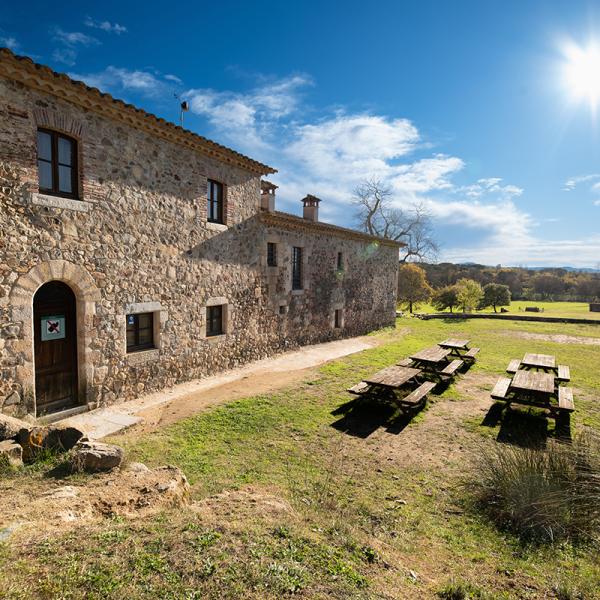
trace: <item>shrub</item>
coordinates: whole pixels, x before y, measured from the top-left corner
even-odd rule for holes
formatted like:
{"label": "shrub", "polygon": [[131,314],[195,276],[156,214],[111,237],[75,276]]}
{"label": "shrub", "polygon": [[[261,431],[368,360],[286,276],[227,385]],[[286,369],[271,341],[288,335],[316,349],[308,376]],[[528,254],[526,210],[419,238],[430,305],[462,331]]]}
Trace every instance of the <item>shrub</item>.
{"label": "shrub", "polygon": [[545,449],[524,448],[498,443],[481,451],[475,465],[473,488],[478,503],[499,526],[511,529],[524,539],[541,542],[550,542],[560,539],[596,538],[600,532],[600,435],[585,430],[571,444],[551,441]]}

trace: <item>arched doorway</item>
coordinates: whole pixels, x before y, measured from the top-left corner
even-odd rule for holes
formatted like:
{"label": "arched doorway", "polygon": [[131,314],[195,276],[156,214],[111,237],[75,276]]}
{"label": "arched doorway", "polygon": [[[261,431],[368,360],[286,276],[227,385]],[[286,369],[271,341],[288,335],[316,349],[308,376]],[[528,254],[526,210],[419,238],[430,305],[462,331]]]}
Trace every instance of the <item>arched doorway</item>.
{"label": "arched doorway", "polygon": [[71,408],[78,405],[77,320],[75,295],[68,285],[60,281],[50,281],[39,288],[34,297],[33,315],[35,382],[35,397],[38,416]]}

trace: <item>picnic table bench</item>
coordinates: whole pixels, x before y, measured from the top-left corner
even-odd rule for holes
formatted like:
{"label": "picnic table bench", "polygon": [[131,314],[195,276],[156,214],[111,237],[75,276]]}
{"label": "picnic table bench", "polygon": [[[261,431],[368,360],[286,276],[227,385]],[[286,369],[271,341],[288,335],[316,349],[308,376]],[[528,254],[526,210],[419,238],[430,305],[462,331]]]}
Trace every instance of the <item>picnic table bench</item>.
{"label": "picnic table bench", "polygon": [[413,354],[409,357],[412,365],[420,369],[425,373],[441,381],[445,381],[452,377],[464,363],[461,359],[450,360],[452,354],[452,350],[448,348],[443,348],[438,345],[420,351]]}
{"label": "picnic table bench", "polygon": [[519,369],[528,370],[537,370],[550,373],[555,373],[555,379],[561,382],[566,382],[570,381],[570,368],[566,365],[557,365],[555,357],[550,355],[527,353],[522,360],[516,359],[511,360],[506,370],[509,373],[516,373]]}
{"label": "picnic table bench", "polygon": [[457,338],[449,338],[437,344],[442,348],[448,349],[451,351],[451,355],[455,356],[460,359],[472,362],[474,362],[476,356],[479,352],[481,348],[470,348],[468,347],[470,340]]}
{"label": "picnic table bench", "polygon": [[507,368],[507,372],[512,373],[513,377],[502,377],[498,380],[491,393],[492,399],[505,401],[508,406],[512,403],[548,409],[550,416],[557,420],[557,429],[568,430],[570,419],[570,413],[575,410],[572,389],[559,384],[570,379],[569,367],[562,365],[556,366],[555,357],[550,355],[526,354],[522,361],[515,359],[511,360]]}
{"label": "picnic table bench", "polygon": [[[347,390],[348,392],[362,397],[369,396],[375,396],[392,401],[402,409],[413,408],[417,407],[425,402],[427,394],[435,387],[435,383],[428,381],[421,383],[418,377],[421,373],[419,369],[393,365],[365,378],[359,383]],[[398,391],[408,391],[409,393],[403,396],[398,395]]]}

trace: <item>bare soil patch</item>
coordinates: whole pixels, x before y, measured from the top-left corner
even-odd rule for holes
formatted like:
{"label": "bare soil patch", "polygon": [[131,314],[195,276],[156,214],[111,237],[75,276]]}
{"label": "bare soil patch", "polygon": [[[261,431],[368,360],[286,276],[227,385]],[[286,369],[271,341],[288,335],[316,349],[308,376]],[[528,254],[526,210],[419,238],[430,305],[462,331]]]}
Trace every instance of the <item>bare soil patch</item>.
{"label": "bare soil patch", "polygon": [[480,416],[482,421],[491,405],[489,391],[497,379],[497,376],[475,373],[467,373],[459,378],[456,383],[456,389],[464,400],[437,397],[433,394],[429,396],[426,411],[417,422],[397,432],[391,432],[381,427],[368,438],[370,446],[375,452],[400,467],[410,467],[441,469],[453,468],[463,470],[466,457],[472,450],[475,443],[481,440],[481,436],[470,432],[464,428],[464,422],[467,418]]}
{"label": "bare soil patch", "polygon": [[510,332],[503,332],[503,335],[508,335],[512,337],[516,337],[526,339],[545,341],[562,344],[570,344],[591,345],[593,346],[600,345],[600,338],[591,337],[575,336],[560,334],[542,334],[520,331],[512,331]]}
{"label": "bare soil patch", "polygon": [[13,478],[0,480],[0,532],[5,531],[6,538],[14,531],[28,530],[32,532],[63,531],[90,521],[116,516],[131,517],[145,517],[165,509],[183,506],[189,502],[189,485],[185,476],[178,467],[168,466],[149,469],[137,462],[103,475],[57,480],[47,479]]}

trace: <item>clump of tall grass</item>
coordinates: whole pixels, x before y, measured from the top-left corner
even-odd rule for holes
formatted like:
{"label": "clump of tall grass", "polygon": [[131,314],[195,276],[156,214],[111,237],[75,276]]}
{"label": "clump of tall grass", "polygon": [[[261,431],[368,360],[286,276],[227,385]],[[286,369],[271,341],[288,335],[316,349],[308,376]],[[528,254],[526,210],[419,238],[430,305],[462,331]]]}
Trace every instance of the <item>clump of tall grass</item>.
{"label": "clump of tall grass", "polygon": [[570,443],[550,440],[544,449],[523,448],[503,443],[497,443],[481,450],[476,460],[472,485],[478,504],[498,525],[512,530],[525,540],[541,542],[551,542],[564,539],[594,539],[600,537],[600,435],[590,430],[585,430]]}

